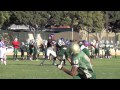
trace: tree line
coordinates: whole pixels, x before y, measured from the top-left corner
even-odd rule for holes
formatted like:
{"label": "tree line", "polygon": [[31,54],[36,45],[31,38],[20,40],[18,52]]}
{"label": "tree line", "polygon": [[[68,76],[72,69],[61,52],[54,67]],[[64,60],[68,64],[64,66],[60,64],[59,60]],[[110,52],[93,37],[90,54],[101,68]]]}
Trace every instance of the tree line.
{"label": "tree line", "polygon": [[19,24],[17,25],[23,24],[28,25],[32,27],[33,27],[36,31],[38,27],[39,28],[45,27],[46,28],[52,25],[55,26],[70,26],[74,28],[74,30],[79,31],[80,29],[85,30],[89,32],[99,32],[103,30],[104,29],[111,31],[119,31],[120,25],[120,11],[0,11],[0,28],[3,29],[4,29],[12,24]]}

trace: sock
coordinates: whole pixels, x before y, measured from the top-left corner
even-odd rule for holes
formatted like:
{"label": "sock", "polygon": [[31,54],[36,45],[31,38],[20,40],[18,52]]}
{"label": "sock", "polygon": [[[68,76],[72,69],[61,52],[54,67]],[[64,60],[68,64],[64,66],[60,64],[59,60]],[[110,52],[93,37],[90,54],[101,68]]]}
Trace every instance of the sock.
{"label": "sock", "polygon": [[107,56],[104,57],[107,58]]}
{"label": "sock", "polygon": [[53,64],[55,64],[56,58],[55,56],[53,59]]}
{"label": "sock", "polygon": [[17,60],[17,56],[16,54],[16,58]]}
{"label": "sock", "polygon": [[1,59],[1,64],[3,64],[3,59]]}
{"label": "sock", "polygon": [[112,56],[109,57],[112,58]]}
{"label": "sock", "polygon": [[63,65],[64,61],[62,60],[60,63],[60,65]]}
{"label": "sock", "polygon": [[64,62],[64,66],[65,64],[65,59],[63,60]]}
{"label": "sock", "polygon": [[6,60],[5,60],[3,62],[6,66]]}
{"label": "sock", "polygon": [[47,56],[48,61],[50,58],[50,56]]}

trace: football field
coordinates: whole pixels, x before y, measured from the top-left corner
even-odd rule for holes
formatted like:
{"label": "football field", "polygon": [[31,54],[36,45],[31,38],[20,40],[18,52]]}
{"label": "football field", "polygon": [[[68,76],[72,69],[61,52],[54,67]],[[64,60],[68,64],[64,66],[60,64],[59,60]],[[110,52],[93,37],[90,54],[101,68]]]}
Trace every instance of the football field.
{"label": "football field", "polygon": [[[52,65],[52,61],[48,60],[46,60],[44,65],[42,66],[40,66],[40,62],[43,60],[34,61],[24,60],[15,61],[9,58],[8,58],[6,67],[5,65],[0,65],[0,79],[71,79],[73,78],[62,71],[57,68],[57,67]],[[96,78],[99,79],[120,79],[120,57],[114,58],[113,56],[113,58],[109,60],[110,59],[92,59],[92,61],[93,67],[96,73]],[[67,61],[67,65],[65,67],[69,69],[69,71],[71,67],[69,63]]]}

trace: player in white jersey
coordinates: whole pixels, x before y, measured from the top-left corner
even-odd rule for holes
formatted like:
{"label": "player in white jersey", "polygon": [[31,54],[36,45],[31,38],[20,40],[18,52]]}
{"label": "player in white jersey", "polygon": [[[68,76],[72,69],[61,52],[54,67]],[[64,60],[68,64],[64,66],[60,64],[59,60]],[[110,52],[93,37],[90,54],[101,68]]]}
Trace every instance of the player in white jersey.
{"label": "player in white jersey", "polygon": [[[47,44],[47,52],[46,53],[47,59],[50,59],[50,55],[54,56],[53,57],[53,65],[58,65],[55,63],[57,55],[56,54],[56,42],[53,37],[54,35],[51,36],[50,34]],[[40,65],[44,65],[43,64],[45,60],[43,60]]]}
{"label": "player in white jersey", "polygon": [[0,56],[1,64],[3,64],[7,65],[6,58],[6,48],[3,38],[1,36],[0,41]]}

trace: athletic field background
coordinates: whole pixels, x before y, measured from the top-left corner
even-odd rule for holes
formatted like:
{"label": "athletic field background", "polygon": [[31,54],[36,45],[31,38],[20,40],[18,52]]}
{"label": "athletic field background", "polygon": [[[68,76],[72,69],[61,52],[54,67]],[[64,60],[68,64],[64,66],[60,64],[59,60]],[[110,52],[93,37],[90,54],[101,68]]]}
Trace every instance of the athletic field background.
{"label": "athletic field background", "polygon": [[[52,61],[48,60],[46,60],[43,66],[40,66],[40,63],[42,60],[35,61],[23,60],[16,61],[12,60],[13,59],[9,56],[8,55],[7,61],[7,65],[1,65],[0,63],[0,79],[71,79],[73,78],[62,71],[57,68],[57,67],[52,65]],[[99,79],[120,79],[120,57],[115,58],[114,56],[113,58],[109,60],[110,59],[92,59],[92,61],[93,67],[96,73],[96,78]],[[71,67],[70,65],[67,61],[67,65],[65,67],[69,69],[70,71]]]}

